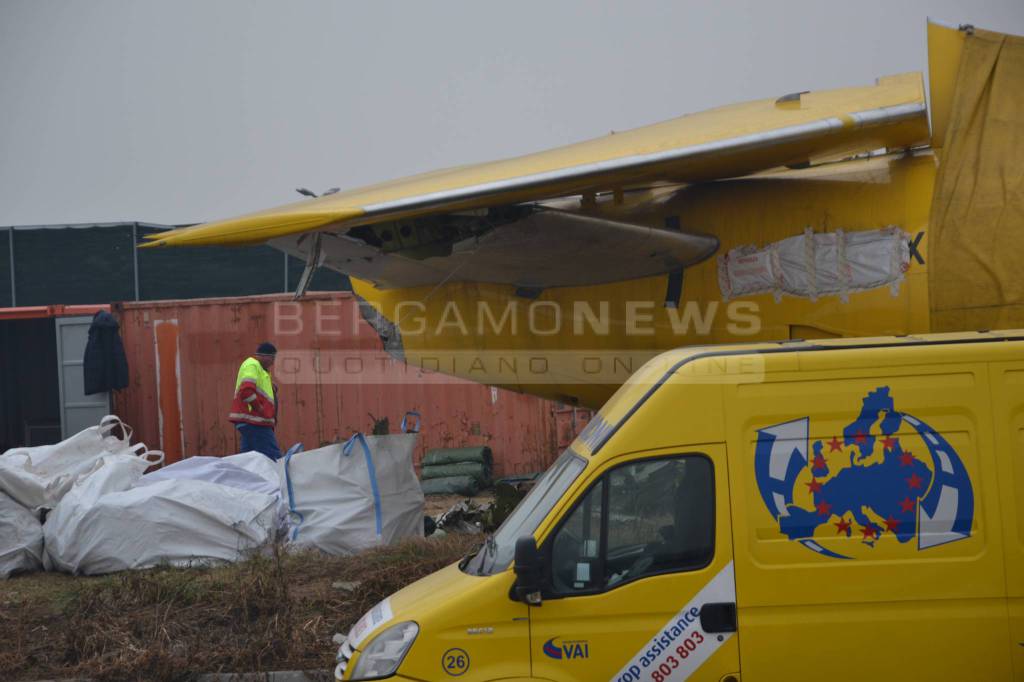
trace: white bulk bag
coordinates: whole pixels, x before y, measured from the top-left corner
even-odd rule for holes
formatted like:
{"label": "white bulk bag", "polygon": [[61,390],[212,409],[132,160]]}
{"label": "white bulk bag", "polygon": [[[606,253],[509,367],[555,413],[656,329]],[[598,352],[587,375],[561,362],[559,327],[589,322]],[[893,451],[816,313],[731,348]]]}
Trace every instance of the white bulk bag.
{"label": "white bulk bag", "polygon": [[223,462],[228,463],[255,474],[271,482],[279,488],[280,478],[277,463],[259,451],[250,451],[220,458]]}
{"label": "white bulk bag", "polygon": [[5,579],[14,573],[40,570],[43,566],[43,528],[37,517],[8,496],[0,491],[0,579]]}
{"label": "white bulk bag", "polygon": [[[52,509],[71,487],[77,476],[87,471],[103,456],[129,451],[131,429],[116,416],[108,415],[96,426],[90,427],[54,445],[11,449],[0,456],[0,490],[22,505],[38,515],[43,509]],[[115,435],[119,430],[123,433],[123,438]]]}
{"label": "white bulk bag", "polygon": [[[194,456],[171,464],[141,477],[136,484],[137,487],[168,480],[199,480],[262,493],[278,496],[280,492],[279,477],[274,463],[262,453],[252,452],[226,457]],[[259,467],[260,461],[267,463],[265,467]]]}
{"label": "white bulk bag", "polygon": [[[128,489],[139,478],[124,470],[104,472],[102,467],[77,483],[44,524],[47,556],[56,568],[76,574],[98,574],[163,565],[188,566],[240,560],[247,552],[269,544],[276,536],[278,500],[274,496],[199,480],[167,480]],[[103,467],[125,467],[125,463],[104,461]]]}
{"label": "white bulk bag", "polygon": [[423,495],[411,461],[418,433],[412,432],[398,435],[376,436],[355,435],[346,442],[304,452],[291,452],[281,461],[283,490],[295,523],[289,541],[298,546],[312,547],[330,554],[349,555],[369,548],[393,543],[403,538],[423,536]]}
{"label": "white bulk bag", "polygon": [[278,527],[283,534],[288,524],[288,511],[287,506],[281,495],[279,475],[276,464],[262,453],[253,451],[225,457],[193,456],[144,475],[135,483],[135,488],[171,480],[197,480],[269,495],[278,500]]}
{"label": "white bulk bag", "polygon": [[157,452],[154,460],[125,453],[104,456],[94,463],[90,470],[78,476],[75,483],[48,515],[43,528],[45,543],[45,560],[47,567],[76,573],[76,559],[81,547],[81,540],[93,531],[86,518],[91,509],[107,494],[127,490],[139,479],[147,468],[161,462],[164,454]]}

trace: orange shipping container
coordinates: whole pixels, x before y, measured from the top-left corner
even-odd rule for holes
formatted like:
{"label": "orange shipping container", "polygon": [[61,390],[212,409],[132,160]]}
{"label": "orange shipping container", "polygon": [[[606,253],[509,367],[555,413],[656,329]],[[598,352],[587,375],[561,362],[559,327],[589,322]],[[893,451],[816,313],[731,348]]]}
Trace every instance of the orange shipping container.
{"label": "orange shipping container", "polygon": [[238,452],[239,437],[226,418],[239,365],[261,341],[271,340],[280,350],[274,372],[279,388],[280,410],[277,434],[282,450],[299,441],[308,449],[372,429],[372,417],[389,419],[392,432],[396,432],[406,410],[423,414],[416,464],[428,448],[489,445],[495,454],[495,476],[543,470],[586,422],[590,413],[533,397],[419,370],[387,355],[375,331],[360,317],[357,300],[349,293],[314,293],[297,302],[286,295],[115,304],[130,369],[131,385],[114,396],[115,412],[136,429],[136,438],[166,451],[168,463],[193,455],[223,455]]}

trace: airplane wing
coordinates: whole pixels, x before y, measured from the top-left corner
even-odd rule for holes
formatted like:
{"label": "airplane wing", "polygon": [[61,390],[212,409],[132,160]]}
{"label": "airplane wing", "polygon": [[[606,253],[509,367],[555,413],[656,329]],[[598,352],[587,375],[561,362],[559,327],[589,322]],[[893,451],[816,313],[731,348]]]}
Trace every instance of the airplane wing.
{"label": "airplane wing", "polygon": [[[354,236],[349,232],[327,232],[275,238],[269,244],[307,260],[313,253],[318,265],[325,265],[354,277],[371,282],[379,289],[406,288],[452,281],[469,281],[513,285],[526,294],[553,287],[601,284],[662,274],[703,261],[718,249],[717,237],[678,230],[666,230],[572,212],[525,206],[501,224],[474,216],[445,216],[448,223],[459,221],[463,235],[447,241],[442,251],[434,247],[390,248],[386,244],[367,242],[365,235]],[[300,296],[305,287],[300,283]]]}
{"label": "airplane wing", "polygon": [[[309,200],[239,217],[152,235],[152,246],[240,245],[266,242],[302,253],[311,253],[307,233],[332,232],[334,240],[354,236],[361,227],[392,221],[397,229],[404,229],[398,220],[457,218],[462,214],[567,196],[614,190],[654,182],[690,183],[739,176],[770,168],[885,147],[895,149],[927,143],[929,138],[923,83],[919,73],[880,78],[875,85],[819,92],[808,92],[717,108],[660,123],[522,157],[438,171]],[[399,287],[410,281],[440,281],[441,275],[429,274],[429,258],[456,258],[452,244],[437,254],[419,254],[412,258],[388,252],[387,244],[375,245],[373,239],[360,239],[388,257],[383,262],[405,270],[403,276],[370,277]],[[648,232],[644,238],[657,240],[655,260],[674,263],[691,262],[707,249],[696,235],[686,243]],[[547,221],[578,230],[610,228],[610,220],[601,224],[555,216]],[[343,250],[327,263],[339,268],[363,255]],[[460,235],[478,236],[488,217],[464,227]],[[643,273],[651,269],[637,259],[618,273]],[[509,245],[523,234],[497,238],[508,255],[516,250]],[[495,281],[519,282],[523,279],[510,268]],[[626,236],[635,225],[619,223],[618,233]],[[558,252],[560,258],[576,258],[574,250]],[[487,248],[502,251],[498,243]],[[498,220],[499,226],[516,222]],[[526,248],[540,244],[535,238]],[[450,276],[452,268],[441,269]]]}

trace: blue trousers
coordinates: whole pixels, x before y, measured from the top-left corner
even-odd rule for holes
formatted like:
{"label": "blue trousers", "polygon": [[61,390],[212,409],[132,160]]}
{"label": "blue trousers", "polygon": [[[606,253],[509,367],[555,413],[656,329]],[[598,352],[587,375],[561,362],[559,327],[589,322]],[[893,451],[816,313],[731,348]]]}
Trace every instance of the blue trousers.
{"label": "blue trousers", "polygon": [[247,424],[235,424],[241,436],[241,443],[240,452],[256,451],[260,452],[275,462],[282,457],[273,428],[268,426],[259,426]]}

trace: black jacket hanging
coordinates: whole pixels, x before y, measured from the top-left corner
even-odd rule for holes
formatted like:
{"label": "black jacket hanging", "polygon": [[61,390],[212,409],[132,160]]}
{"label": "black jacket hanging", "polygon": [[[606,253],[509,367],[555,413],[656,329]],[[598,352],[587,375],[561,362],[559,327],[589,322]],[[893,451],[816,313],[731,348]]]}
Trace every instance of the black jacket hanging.
{"label": "black jacket hanging", "polygon": [[107,311],[99,311],[94,317],[89,329],[84,358],[84,391],[87,395],[125,388],[129,384],[127,359],[119,332],[118,321]]}

